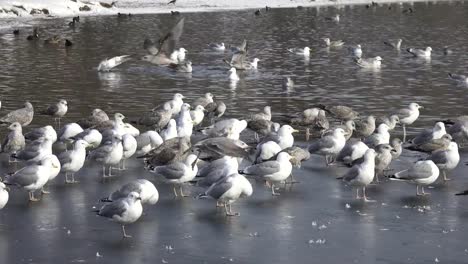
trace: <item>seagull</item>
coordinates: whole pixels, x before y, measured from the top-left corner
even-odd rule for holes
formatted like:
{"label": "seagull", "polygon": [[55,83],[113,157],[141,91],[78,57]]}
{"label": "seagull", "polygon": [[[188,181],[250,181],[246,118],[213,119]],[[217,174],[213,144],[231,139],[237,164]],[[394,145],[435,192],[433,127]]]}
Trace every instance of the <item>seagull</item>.
{"label": "seagull", "polygon": [[122,56],[117,56],[110,59],[107,59],[107,58],[101,61],[98,66],[97,71],[102,72],[108,72],[112,70],[112,69],[129,60],[130,60],[129,55],[120,55]]}
{"label": "seagull", "polygon": [[339,178],[348,183],[352,186],[359,187],[356,191],[356,199],[362,199],[359,195],[359,188],[362,188],[362,197],[365,201],[369,201],[366,195],[366,186],[370,184],[374,178],[375,174],[375,150],[369,148],[364,155],[364,160],[362,163],[354,165],[349,171],[347,171],[345,175]]}
{"label": "seagull", "polygon": [[350,47],[349,49],[352,55],[357,58],[361,58],[362,56],[362,49],[360,44],[358,44],[354,47]]}
{"label": "seagull", "polygon": [[[147,153],[161,145],[163,143],[163,139],[158,133],[158,132],[150,130],[143,133],[136,137],[137,145],[137,149],[136,154],[139,156],[146,155]],[[175,126],[175,120],[174,122],[174,128]]]}
{"label": "seagull", "polygon": [[185,60],[186,53],[188,53],[188,51],[184,48],[179,48],[178,50],[174,50],[171,55],[170,58],[170,59],[174,61],[181,62]]}
{"label": "seagull", "polygon": [[266,120],[271,121],[272,114],[271,113],[271,106],[265,106],[263,110],[264,111],[259,113],[253,114],[251,115],[250,119],[253,120]]}
{"label": "seagull", "polygon": [[46,184],[41,188],[41,193],[44,194],[49,194],[50,192],[45,190],[45,185],[49,182],[56,178],[60,173],[61,169],[61,164],[59,160],[55,155],[52,154],[46,157],[47,158],[51,160],[51,166],[49,170],[48,171],[48,180]]}
{"label": "seagull", "polygon": [[261,163],[261,162],[269,160],[280,152],[282,151],[282,149],[276,142],[272,141],[268,141],[260,145],[261,146],[257,148],[257,155],[256,153],[255,163]]}
{"label": "seagull", "polygon": [[156,166],[167,165],[167,164],[185,159],[187,152],[191,147],[190,138],[186,137],[177,137],[179,138],[174,138],[166,141],[154,149],[150,151],[146,154],[136,158],[145,158],[145,164],[148,166]]}
{"label": "seagull", "polygon": [[401,45],[402,41],[402,39],[398,39],[398,40],[395,41],[397,42],[393,42],[389,40],[390,41],[384,41],[383,43],[388,46],[398,50],[400,50]]}
{"label": "seagull", "polygon": [[144,44],[144,48],[150,53],[141,59],[157,65],[166,65],[179,62],[170,58],[171,54],[175,51],[175,47],[176,47],[182,34],[184,25],[184,17],[175,24],[171,30],[159,39],[157,47],[150,39],[145,39]]}
{"label": "seagull", "polygon": [[[138,119],[135,123],[139,125],[143,125],[148,127],[152,127],[155,131],[159,131],[165,127],[166,127],[173,115],[172,103],[170,100],[169,102],[165,102],[162,107],[162,109],[154,109],[143,114],[143,116]],[[180,106],[184,103],[182,100],[183,96],[179,94],[181,96],[182,96],[180,100],[181,104]],[[180,112],[180,107],[179,109]]]}
{"label": "seagull", "polygon": [[103,138],[101,133],[98,130],[94,129],[87,129],[82,132],[70,138],[75,141],[81,139],[87,142],[89,147],[93,149],[98,147],[101,143]]}
{"label": "seagull", "polygon": [[229,156],[225,156],[221,158],[216,160],[215,160],[200,168],[196,177],[194,180],[197,186],[202,187],[209,187],[221,178],[238,172],[239,166],[239,162],[238,164],[237,158]]}
{"label": "seagull", "polygon": [[191,104],[196,107],[196,106],[200,105],[204,107],[205,107],[209,104],[214,102],[213,98],[214,98],[213,94],[208,92],[209,93],[205,93],[203,97],[198,98]]}
{"label": "seagull", "polygon": [[247,197],[251,196],[253,192],[253,188],[250,182],[243,176],[237,173],[234,173],[227,176],[221,178],[213,184],[202,194],[197,197],[200,198],[211,197],[217,200],[217,204],[219,203],[224,204],[225,212],[227,216],[238,216],[241,214],[232,212],[231,204],[241,197]]}
{"label": "seagull", "polygon": [[67,113],[68,109],[68,104],[66,100],[62,99],[58,101],[60,102],[53,105],[51,105],[45,110],[40,113],[43,114],[48,115],[54,117],[54,121],[58,122],[58,126],[60,129],[60,121],[63,116]]}
{"label": "seagull", "polygon": [[136,192],[130,192],[127,197],[116,200],[110,203],[105,204],[97,213],[97,215],[108,218],[111,220],[121,224],[122,226],[123,238],[128,238],[132,236],[127,235],[125,231],[125,225],[133,223],[141,217],[143,209],[142,207],[140,195]]}
{"label": "seagull", "polygon": [[422,145],[429,142],[434,139],[439,139],[446,134],[446,131],[445,126],[443,122],[437,122],[434,126],[433,128],[423,130],[423,131],[419,133],[416,137],[409,141],[412,145],[417,146]]}
{"label": "seagull", "polygon": [[13,158],[26,161],[33,163],[34,162],[38,162],[42,160],[47,156],[52,155],[52,146],[53,142],[50,135],[45,135],[45,136],[37,140],[27,144],[23,150],[19,151],[15,154],[11,154]]}
{"label": "seagull", "polygon": [[[86,159],[86,148],[89,144],[84,139],[79,139],[74,142],[74,147],[72,150],[60,153],[58,157],[61,165],[61,172],[65,173],[65,183],[76,183],[79,182],[75,180],[74,175],[77,172],[83,167]],[[68,175],[71,174],[71,180],[69,180]]]}
{"label": "seagull", "polygon": [[257,164],[246,167],[245,169],[241,171],[241,174],[250,175],[260,177],[269,183],[270,183],[272,195],[276,196],[281,194],[275,192],[275,184],[285,181],[291,174],[292,170],[292,165],[290,161],[291,156],[285,152],[278,153],[277,160],[271,161],[267,161]]}
{"label": "seagull", "polygon": [[441,138],[433,139],[431,139],[421,144],[417,145],[411,145],[406,147],[407,149],[415,151],[426,152],[432,153],[433,152],[440,149],[446,149],[452,141],[453,139],[451,135],[449,134],[444,134]]}
{"label": "seagull", "polygon": [[53,163],[52,155],[50,155],[36,163],[31,163],[25,167],[19,170],[13,174],[6,177],[4,181],[5,185],[14,185],[23,188],[29,192],[29,201],[35,202],[40,200],[34,197],[34,192],[42,188],[48,181],[51,169],[57,168],[57,164]]}
{"label": "seagull", "polygon": [[355,59],[355,63],[362,68],[380,68],[381,66],[381,61],[383,60],[380,56],[376,56],[376,57],[367,59],[359,58]]}
{"label": "seagull", "polygon": [[327,47],[340,47],[344,45],[344,42],[341,40],[331,41],[330,38],[322,38],[322,39],[325,43]]}
{"label": "seagull", "polygon": [[231,49],[234,53],[230,61],[225,60],[227,59],[222,60],[227,64],[228,64],[230,68],[234,67],[237,70],[245,70],[249,68],[250,68],[250,64],[247,60],[246,55],[247,57],[248,48],[248,44],[247,40],[244,40],[240,47],[231,47]]}
{"label": "seagull", "polygon": [[199,158],[194,154],[190,154],[184,161],[174,162],[170,164],[161,166],[157,166],[149,169],[150,171],[158,175],[163,177],[163,181],[170,184],[174,185],[173,189],[175,197],[179,196],[176,190],[176,186],[180,187],[179,188],[180,194],[183,198],[188,196],[183,193],[182,185],[193,180],[197,174],[198,170],[197,162]]}
{"label": "seagull", "polygon": [[427,47],[425,50],[421,49],[408,48],[407,51],[407,52],[411,54],[415,57],[425,58],[429,58],[431,57],[431,53],[432,49],[431,47]]}
{"label": "seagull", "polygon": [[461,84],[463,84],[468,85],[468,77],[464,75],[455,74],[449,73],[448,76],[453,80]]}
{"label": "seagull", "polygon": [[9,194],[7,190],[10,189],[2,182],[0,182],[0,209],[3,209],[7,203],[9,199]]}
{"label": "seagull", "polygon": [[353,136],[364,138],[370,136],[374,131],[376,127],[375,121],[376,121],[375,117],[371,115],[364,120],[362,121],[355,121],[355,128]]}
{"label": "seagull", "polygon": [[[388,178],[392,180],[396,180],[409,182],[417,185],[416,194],[417,196],[429,194],[424,191],[424,186],[430,185],[436,181],[439,176],[440,170],[432,160],[425,160],[423,161],[418,161],[414,164],[408,169],[398,172]],[[422,188],[420,193],[419,188]]]}
{"label": "seagull", "polygon": [[159,199],[159,193],[154,184],[149,181],[145,179],[138,179],[127,183],[123,185],[117,190],[111,193],[108,197],[101,199],[101,202],[111,202],[127,197],[132,192],[138,193],[141,199],[141,203],[144,204],[149,203],[147,204],[153,205],[157,203]]}
{"label": "seagull", "polygon": [[411,102],[407,108],[400,109],[397,113],[398,116],[400,121],[400,124],[402,124],[404,136],[403,134],[403,142],[407,141],[406,140],[406,125],[410,125],[416,121],[419,116],[419,109],[424,108],[424,107],[418,104],[413,102],[412,104]]}
{"label": "seagull", "polygon": [[369,136],[364,140],[364,143],[370,147],[373,148],[381,144],[389,144],[390,142],[390,135],[388,131],[388,126],[385,124],[380,124],[377,129],[377,132],[376,132]]}
{"label": "seagull", "polygon": [[253,69],[257,69],[258,67],[258,62],[261,60],[257,58],[254,58],[252,62],[249,63],[250,67],[248,68]]}
{"label": "seagull", "polygon": [[169,68],[174,70],[178,72],[185,73],[191,73],[193,69],[192,66],[192,62],[190,61],[185,61],[187,62],[176,63],[172,63],[168,65]]}
{"label": "seagull", "polygon": [[447,148],[445,149],[440,149],[433,152],[430,156],[425,159],[428,160],[432,160],[442,172],[444,177],[444,181],[451,180],[446,176],[446,172],[455,169],[458,164],[460,160],[460,154],[459,156],[458,146],[456,142],[451,142]]}
{"label": "seagull", "polygon": [[[96,161],[103,165],[103,173],[102,175],[103,179],[109,177],[113,176],[111,173],[112,165],[117,165],[123,157],[123,152],[122,137],[119,135],[114,135],[110,141],[106,142],[98,148],[94,150],[89,153],[88,159]],[[109,166],[109,171],[107,175],[106,175],[105,171],[108,164]]]}
{"label": "seagull", "polygon": [[283,89],[288,90],[292,89],[294,86],[294,82],[291,77],[287,77],[283,79],[283,84],[282,82]]}
{"label": "seagull", "polygon": [[162,130],[160,135],[163,141],[165,141],[178,137],[176,121],[173,119],[171,119],[168,124],[166,128],[167,129]]}
{"label": "seagull", "polygon": [[224,51],[225,49],[226,48],[224,43],[222,41],[221,43],[217,44],[219,43],[212,43],[208,44],[208,46],[211,50],[218,51]]}
{"label": "seagull", "polygon": [[393,138],[390,144],[394,150],[394,151],[391,152],[392,156],[393,161],[394,160],[398,159],[402,152],[402,146],[403,142],[398,138]]}
{"label": "seagull", "polygon": [[231,67],[229,71],[227,72],[230,72],[229,77],[230,80],[233,81],[239,81],[240,78],[239,77],[237,73],[236,74],[236,69],[235,67]]}
{"label": "seagull", "polygon": [[22,133],[22,129],[21,125],[17,122],[13,122],[8,128],[10,132],[6,137],[3,142],[1,146],[1,152],[10,154],[9,155],[9,157],[24,149],[25,147],[25,138],[23,134]]}
{"label": "seagull", "polygon": [[334,160],[336,155],[342,150],[345,145],[346,141],[345,137],[346,133],[343,128],[335,128],[332,133],[325,135],[321,138],[314,142],[309,145],[308,150],[311,154],[316,154],[325,156],[326,165],[329,166]]}
{"label": "seagull", "polygon": [[398,115],[395,114],[388,117],[380,117],[377,121],[377,125],[381,125],[379,124],[384,123],[389,127],[389,130],[392,130],[397,126],[395,125],[400,123],[400,121]]}
{"label": "seagull", "polygon": [[23,108],[12,111],[6,115],[0,118],[0,123],[5,123],[10,124],[16,122],[20,123],[21,126],[27,126],[32,122],[34,114],[34,110],[32,104],[28,101],[26,101]]}
{"label": "seagull", "polygon": [[205,109],[203,106],[199,105],[198,104],[195,108],[195,110],[191,110],[190,113],[191,118],[193,123],[193,125],[197,126],[197,125],[201,124],[204,118],[205,114]]}
{"label": "seagull", "polygon": [[272,133],[263,138],[262,143],[261,141],[257,147],[258,147],[262,144],[269,141],[273,141],[277,143],[281,148],[282,150],[289,147],[292,147],[294,143],[294,136],[291,134],[295,133],[300,132],[289,125],[284,125],[279,128],[279,129],[277,133]]}
{"label": "seagull", "polygon": [[343,148],[339,153],[336,158],[337,161],[342,162],[347,165],[351,165],[354,161],[363,157],[365,153],[369,148],[369,147],[360,140],[353,139],[348,141]]}
{"label": "seagull", "polygon": [[91,115],[85,118],[81,119],[76,122],[79,125],[84,129],[90,128],[100,124],[101,123],[106,121],[110,119],[109,118],[108,116],[103,110],[99,109],[94,109],[91,114]]}
{"label": "seagull", "polygon": [[133,136],[129,134],[125,134],[122,136],[123,156],[122,154],[121,165],[121,170],[126,170],[125,161],[130,158],[136,153],[137,147],[137,142],[134,136]]}
{"label": "seagull", "polygon": [[191,137],[193,130],[194,123],[191,117],[190,112],[190,105],[186,103],[184,103],[177,119],[176,118],[177,130],[177,135],[180,137]]}
{"label": "seagull", "polygon": [[331,17],[325,17],[326,22],[327,21],[338,22],[340,21],[340,16],[341,15],[337,14]]}
{"label": "seagull", "polygon": [[298,55],[302,55],[306,57],[310,56],[310,48],[308,47],[303,47],[305,48],[300,49],[302,48],[290,48],[289,47],[288,52]]}
{"label": "seagull", "polygon": [[343,121],[353,120],[359,117],[359,113],[355,111],[351,108],[346,106],[341,105],[331,106],[327,106],[320,104],[317,107],[324,110],[336,118]]}

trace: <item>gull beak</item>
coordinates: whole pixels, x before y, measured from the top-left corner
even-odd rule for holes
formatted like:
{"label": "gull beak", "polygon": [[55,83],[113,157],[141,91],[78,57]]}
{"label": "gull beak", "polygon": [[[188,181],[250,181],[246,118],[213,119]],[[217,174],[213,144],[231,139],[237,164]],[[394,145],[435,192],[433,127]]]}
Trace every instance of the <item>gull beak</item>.
{"label": "gull beak", "polygon": [[419,108],[421,109],[425,109],[423,108],[425,107],[420,105]]}
{"label": "gull beak", "polygon": [[142,200],[141,197],[139,197],[136,199],[141,201]]}
{"label": "gull beak", "polygon": [[393,153],[397,153],[396,149],[393,149],[389,152]]}
{"label": "gull beak", "polygon": [[5,190],[10,191],[12,189],[8,186],[7,186],[3,189],[7,189]]}
{"label": "gull beak", "polygon": [[296,133],[298,133],[300,131],[296,129],[292,129],[294,130],[291,132]]}

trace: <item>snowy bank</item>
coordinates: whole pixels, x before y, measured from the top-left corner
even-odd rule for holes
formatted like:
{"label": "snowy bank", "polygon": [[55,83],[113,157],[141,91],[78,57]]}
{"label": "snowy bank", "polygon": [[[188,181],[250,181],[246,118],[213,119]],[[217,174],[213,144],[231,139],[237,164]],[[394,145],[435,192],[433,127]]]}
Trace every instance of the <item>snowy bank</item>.
{"label": "snowy bank", "polygon": [[[306,7],[315,6],[335,5],[358,4],[370,4],[372,0],[177,0],[175,4],[168,4],[169,0],[137,0],[131,1],[127,0],[114,2],[107,0],[97,1],[93,0],[0,0],[0,18],[13,18],[20,17],[24,18],[47,17],[61,17],[93,15],[108,15],[120,13],[130,13],[134,14],[149,13],[166,13],[176,10],[182,12],[213,11],[235,9],[261,8],[268,6],[273,8],[302,6]],[[375,0],[373,1],[378,3],[401,2],[414,2],[405,0],[396,1],[386,0]]]}

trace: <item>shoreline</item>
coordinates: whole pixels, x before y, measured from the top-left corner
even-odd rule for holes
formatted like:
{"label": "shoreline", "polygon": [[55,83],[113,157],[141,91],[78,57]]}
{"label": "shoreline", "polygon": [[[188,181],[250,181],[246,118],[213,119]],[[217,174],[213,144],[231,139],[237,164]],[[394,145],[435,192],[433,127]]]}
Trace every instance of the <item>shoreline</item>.
{"label": "shoreline", "polygon": [[[111,4],[109,0],[98,1],[94,0],[27,0],[19,1],[5,0],[0,3],[0,31],[6,30],[15,27],[27,27],[32,25],[43,19],[66,18],[76,16],[95,16],[116,15],[117,13],[128,14],[170,14],[172,10],[182,13],[215,12],[261,9],[263,13],[266,6],[273,9],[282,8],[296,8],[300,6],[305,8],[318,7],[332,7],[341,8],[345,6],[362,5],[369,5],[374,2],[380,5],[398,4],[403,5],[411,5],[417,2],[437,3],[450,2],[458,2],[459,0],[376,0],[311,0],[248,0],[176,0],[182,3],[176,2],[176,5],[168,5],[166,1],[156,3],[152,0],[119,1],[112,7],[108,8],[101,6],[104,4]],[[88,6],[91,11],[82,11],[84,6]],[[30,14],[35,12],[39,14]]]}

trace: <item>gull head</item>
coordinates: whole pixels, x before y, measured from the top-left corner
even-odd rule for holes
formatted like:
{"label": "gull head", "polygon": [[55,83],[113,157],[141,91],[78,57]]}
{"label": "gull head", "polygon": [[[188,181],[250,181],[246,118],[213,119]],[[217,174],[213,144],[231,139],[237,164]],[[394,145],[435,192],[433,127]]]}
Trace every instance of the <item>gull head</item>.
{"label": "gull head", "polygon": [[173,99],[177,100],[181,100],[185,98],[182,94],[178,93],[174,94],[174,95]]}
{"label": "gull head", "polygon": [[379,56],[377,56],[373,59],[376,61],[382,61],[383,59]]}
{"label": "gull head", "polygon": [[120,113],[116,113],[114,116],[115,120],[123,121],[122,120],[126,117],[124,115]]}
{"label": "gull head", "polygon": [[428,52],[432,51],[432,49],[429,45],[426,49],[426,52]]}
{"label": "gull head", "polygon": [[445,131],[445,127],[444,123],[440,122],[437,122],[434,127],[434,131]]}
{"label": "gull head", "polygon": [[420,109],[424,108],[424,107],[416,103],[411,103],[409,106],[409,108],[413,110]]}
{"label": "gull head", "polygon": [[191,107],[188,103],[184,103],[181,108],[181,109],[186,111],[191,109],[189,108]]}
{"label": "gull head", "polygon": [[200,111],[205,112],[205,108],[201,105],[197,105],[195,109],[196,111]]}
{"label": "gull head", "polygon": [[323,41],[328,45],[330,45],[330,39],[328,38],[322,38]]}
{"label": "gull head", "polygon": [[336,128],[333,133],[334,136],[346,136],[347,134],[347,133],[344,129],[340,128]]}
{"label": "gull head", "polygon": [[259,62],[261,60],[257,58],[254,58],[253,61],[254,64]]}
{"label": "gull head", "polygon": [[236,73],[236,69],[233,67],[232,66],[228,72],[232,73]]}
{"label": "gull head", "polygon": [[130,192],[127,197],[133,201],[135,202],[137,201],[141,201],[141,198],[139,193],[137,192]]}
{"label": "gull head", "polygon": [[59,101],[59,105],[60,104],[64,106],[67,106],[68,105],[66,100],[63,99]]}
{"label": "gull head", "polygon": [[310,52],[310,48],[309,47],[305,47],[304,49],[304,53],[307,54],[311,53]]}
{"label": "gull head", "polygon": [[151,54],[147,55],[146,55],[141,58],[141,60],[151,62],[155,57],[155,55],[149,55]]}
{"label": "gull head", "polygon": [[180,48],[179,51],[181,53],[189,53],[187,52],[189,51],[184,48]]}
{"label": "gull head", "polygon": [[11,131],[17,130],[22,128],[20,124],[21,123],[15,122],[13,122],[8,128],[9,130],[13,130]]}

